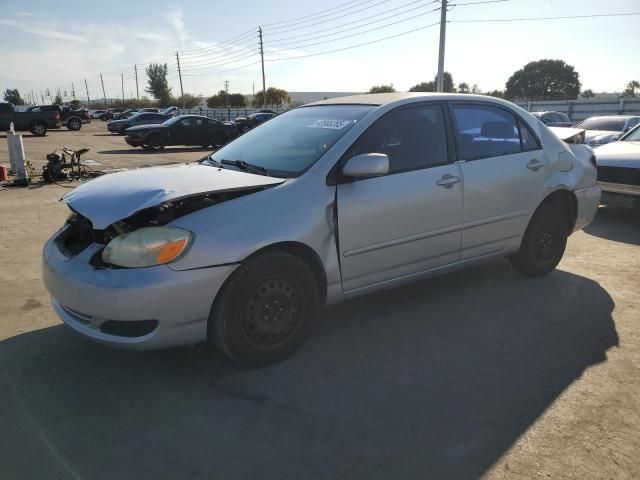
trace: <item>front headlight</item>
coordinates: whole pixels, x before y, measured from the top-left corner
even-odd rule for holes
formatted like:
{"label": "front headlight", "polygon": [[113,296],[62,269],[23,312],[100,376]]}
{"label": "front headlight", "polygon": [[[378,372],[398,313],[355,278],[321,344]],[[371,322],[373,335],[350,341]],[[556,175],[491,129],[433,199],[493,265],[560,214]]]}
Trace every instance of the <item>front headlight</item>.
{"label": "front headlight", "polygon": [[193,240],[193,234],[186,230],[173,227],[149,227],[140,229],[119,236],[110,241],[102,252],[102,259],[105,263],[126,268],[140,268],[169,263],[176,260],[186,253]]}

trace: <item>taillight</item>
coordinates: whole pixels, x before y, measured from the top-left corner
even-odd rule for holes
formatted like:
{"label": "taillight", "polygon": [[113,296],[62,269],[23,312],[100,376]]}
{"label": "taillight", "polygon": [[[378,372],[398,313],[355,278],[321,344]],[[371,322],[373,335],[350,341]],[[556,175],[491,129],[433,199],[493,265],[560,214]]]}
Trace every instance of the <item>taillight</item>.
{"label": "taillight", "polygon": [[54,118],[56,121],[60,121],[60,116],[59,112],[54,112]]}

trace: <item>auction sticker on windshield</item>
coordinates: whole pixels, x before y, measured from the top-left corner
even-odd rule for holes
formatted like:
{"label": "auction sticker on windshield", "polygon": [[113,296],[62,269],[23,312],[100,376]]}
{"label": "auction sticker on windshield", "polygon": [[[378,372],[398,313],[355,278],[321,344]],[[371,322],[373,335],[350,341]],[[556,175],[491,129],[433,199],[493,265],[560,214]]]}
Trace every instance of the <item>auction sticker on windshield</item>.
{"label": "auction sticker on windshield", "polygon": [[328,119],[320,119],[315,122],[308,127],[314,128],[318,128],[339,130],[352,123],[352,120]]}

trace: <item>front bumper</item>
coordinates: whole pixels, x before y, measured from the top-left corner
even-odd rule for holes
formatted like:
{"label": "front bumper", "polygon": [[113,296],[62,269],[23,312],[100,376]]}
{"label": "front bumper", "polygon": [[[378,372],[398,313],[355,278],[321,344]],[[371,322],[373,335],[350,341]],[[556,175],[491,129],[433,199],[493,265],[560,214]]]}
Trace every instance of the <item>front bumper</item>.
{"label": "front bumper", "polygon": [[599,186],[595,185],[595,186],[575,190],[574,193],[577,200],[577,215],[574,227],[574,231],[580,230],[592,222],[598,210],[598,207],[600,203],[601,191]]}
{"label": "front bumper", "polygon": [[130,145],[130,146],[137,147],[141,146],[145,143],[144,142],[142,138],[133,138],[129,136],[126,136],[125,139],[126,143]]}
{"label": "front bumper", "polygon": [[[93,340],[103,344],[131,349],[146,350],[177,346],[205,341],[207,337],[207,322],[214,298],[226,279],[235,269],[236,265],[181,271],[175,271],[163,265],[154,267],[135,269],[97,269],[89,264],[91,257],[102,249],[99,245],[91,245],[74,257],[69,258],[61,252],[54,240],[59,231],[45,245],[43,252],[43,278],[45,286],[51,295],[54,310],[65,323],[76,331]],[[151,331],[144,331],[142,335],[133,335],[125,328],[107,329],[114,324],[122,326],[131,325],[134,333],[139,324],[152,325]]]}

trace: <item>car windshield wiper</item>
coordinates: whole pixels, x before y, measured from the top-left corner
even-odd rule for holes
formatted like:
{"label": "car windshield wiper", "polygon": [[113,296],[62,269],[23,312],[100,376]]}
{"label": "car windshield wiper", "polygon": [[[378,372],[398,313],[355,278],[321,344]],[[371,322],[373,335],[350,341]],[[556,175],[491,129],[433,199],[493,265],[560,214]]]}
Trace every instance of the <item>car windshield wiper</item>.
{"label": "car windshield wiper", "polygon": [[249,163],[245,161],[241,160],[232,160],[222,159],[219,163],[226,165],[233,165],[244,171],[256,173],[267,176],[270,176],[268,170],[263,167]]}

